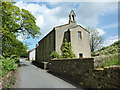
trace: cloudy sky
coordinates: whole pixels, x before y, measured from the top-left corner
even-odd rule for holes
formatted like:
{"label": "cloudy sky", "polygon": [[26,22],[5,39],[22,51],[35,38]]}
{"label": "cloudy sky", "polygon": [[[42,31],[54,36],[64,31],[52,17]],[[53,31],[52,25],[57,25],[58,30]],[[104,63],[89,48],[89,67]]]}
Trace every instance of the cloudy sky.
{"label": "cloudy sky", "polygon": [[40,40],[48,33],[53,29],[53,27],[61,25],[68,23],[68,16],[71,10],[75,10],[74,11],[76,14],[76,18],[77,24],[79,24],[85,27],[90,27],[95,28],[100,32],[98,33],[104,37],[104,41],[103,46],[105,46],[109,45],[118,40],[118,3],[116,2],[39,2],[39,0],[37,0],[33,2],[27,2],[16,0],[14,1],[16,1],[15,5],[21,8],[23,8],[29,11],[36,17],[36,21],[37,25],[42,29],[40,30],[42,34],[38,39],[32,39],[24,40],[21,35],[17,38],[25,43],[29,43],[29,49],[35,48],[35,46],[39,40]]}

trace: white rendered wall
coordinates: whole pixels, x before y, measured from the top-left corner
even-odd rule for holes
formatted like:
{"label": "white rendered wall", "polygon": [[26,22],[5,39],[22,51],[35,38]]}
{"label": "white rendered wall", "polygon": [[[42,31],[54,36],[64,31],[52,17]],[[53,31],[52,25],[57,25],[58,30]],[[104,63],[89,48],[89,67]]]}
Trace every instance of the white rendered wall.
{"label": "white rendered wall", "polygon": [[29,53],[29,60],[35,60],[35,49]]}

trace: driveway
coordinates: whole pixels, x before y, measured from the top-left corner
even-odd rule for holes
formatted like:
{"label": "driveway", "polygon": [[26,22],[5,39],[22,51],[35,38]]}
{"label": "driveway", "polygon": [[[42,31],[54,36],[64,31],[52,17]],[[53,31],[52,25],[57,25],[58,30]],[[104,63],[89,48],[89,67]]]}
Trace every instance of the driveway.
{"label": "driveway", "polygon": [[28,61],[23,60],[23,62],[21,62],[21,66],[22,65],[17,72],[17,78],[16,82],[14,86],[14,88],[76,88],[76,87],[61,79],[46,72],[46,70],[41,69],[33,65]]}

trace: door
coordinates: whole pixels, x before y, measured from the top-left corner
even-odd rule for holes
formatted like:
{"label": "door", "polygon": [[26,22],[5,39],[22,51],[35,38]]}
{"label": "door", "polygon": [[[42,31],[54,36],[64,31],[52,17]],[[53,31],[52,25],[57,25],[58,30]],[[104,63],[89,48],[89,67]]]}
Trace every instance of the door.
{"label": "door", "polygon": [[81,53],[79,53],[79,58],[83,58],[83,54]]}

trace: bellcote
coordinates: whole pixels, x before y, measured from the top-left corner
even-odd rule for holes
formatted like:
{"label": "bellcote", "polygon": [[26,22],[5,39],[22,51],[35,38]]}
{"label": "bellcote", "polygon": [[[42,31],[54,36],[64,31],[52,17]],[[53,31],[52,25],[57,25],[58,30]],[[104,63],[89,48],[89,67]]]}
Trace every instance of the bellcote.
{"label": "bellcote", "polygon": [[69,23],[76,23],[76,16],[73,10],[72,9],[69,15]]}

